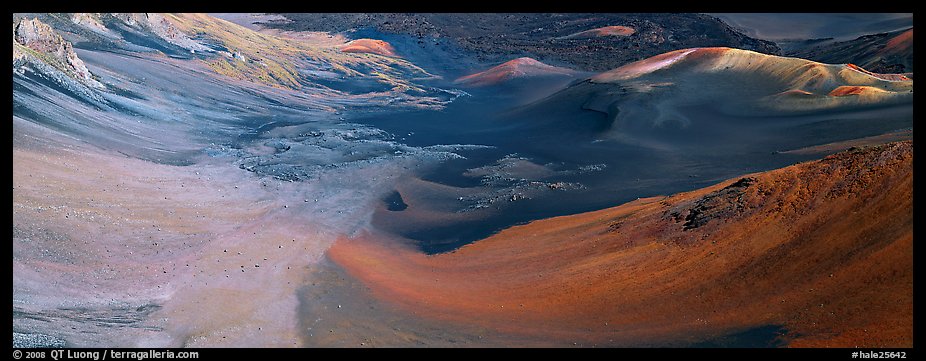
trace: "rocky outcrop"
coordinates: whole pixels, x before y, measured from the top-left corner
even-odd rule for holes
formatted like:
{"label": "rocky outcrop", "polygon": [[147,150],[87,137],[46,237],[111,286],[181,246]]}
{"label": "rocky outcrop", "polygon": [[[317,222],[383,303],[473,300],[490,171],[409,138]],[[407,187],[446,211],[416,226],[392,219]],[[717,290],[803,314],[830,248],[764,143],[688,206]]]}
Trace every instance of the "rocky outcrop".
{"label": "rocky outcrop", "polygon": [[193,52],[211,50],[206,46],[201,44],[182,31],[175,25],[164,15],[156,13],[113,13],[112,16],[120,20],[130,27],[139,28],[146,28],[153,34],[167,42]]}
{"label": "rocky outcrop", "polygon": [[[13,36],[14,42],[34,51],[40,59],[55,67],[86,85],[95,88],[103,88],[102,84],[95,80],[83,61],[78,57],[71,43],[65,40],[48,25],[35,18],[31,19],[22,18],[15,27]],[[14,43],[14,66],[17,60],[23,60],[26,55],[21,49],[17,49]]]}
{"label": "rocky outcrop", "polygon": [[752,177],[745,177],[734,183],[719,190],[706,195],[689,206],[686,211],[675,210],[670,213],[677,224],[684,219],[683,230],[689,230],[697,228],[706,224],[713,219],[723,219],[732,217],[744,208],[743,197],[745,193],[745,189],[756,182],[756,178]]}
{"label": "rocky outcrop", "polygon": [[35,18],[31,19],[24,18],[14,23],[12,42],[12,70],[14,75],[41,78],[58,85],[61,90],[87,102],[99,105],[107,103],[98,90],[106,89],[104,85],[94,78],[83,62],[77,55],[72,44],[64,39],[48,25]]}
{"label": "rocky outcrop", "polygon": [[90,30],[95,33],[109,37],[115,37],[117,36],[100,21],[100,14],[96,13],[73,13],[70,18],[71,22],[77,25]]}

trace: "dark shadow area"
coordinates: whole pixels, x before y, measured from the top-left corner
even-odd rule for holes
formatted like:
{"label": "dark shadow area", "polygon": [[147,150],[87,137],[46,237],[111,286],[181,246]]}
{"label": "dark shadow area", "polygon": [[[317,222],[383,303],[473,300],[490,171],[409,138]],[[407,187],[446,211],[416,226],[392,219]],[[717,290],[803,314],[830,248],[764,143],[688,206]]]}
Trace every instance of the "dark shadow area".
{"label": "dark shadow area", "polygon": [[781,337],[788,332],[783,326],[773,325],[766,325],[757,327],[743,331],[696,343],[688,346],[694,348],[775,348],[787,346],[787,342]]}

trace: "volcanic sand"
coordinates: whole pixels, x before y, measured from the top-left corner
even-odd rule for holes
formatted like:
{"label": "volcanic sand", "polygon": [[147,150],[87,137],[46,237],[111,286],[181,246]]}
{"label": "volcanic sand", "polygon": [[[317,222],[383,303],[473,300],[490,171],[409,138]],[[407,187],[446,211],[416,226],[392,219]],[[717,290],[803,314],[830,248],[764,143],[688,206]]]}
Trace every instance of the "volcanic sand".
{"label": "volcanic sand", "polygon": [[630,346],[685,346],[773,324],[787,330],[780,340],[794,347],[912,347],[912,141],[869,148],[855,149],[819,160],[737,178],[704,189],[663,197],[646,198],[605,210],[537,221],[512,228],[449,253],[426,256],[399,242],[384,242],[377,233],[338,241],[328,250],[328,257],[370,288],[376,297],[423,317],[460,325],[477,326],[503,333],[560,344]]}
{"label": "volcanic sand", "polygon": [[301,345],[295,314],[298,304],[295,290],[303,284],[307,267],[320,259],[335,231],[306,221],[300,216],[302,200],[289,184],[258,178],[232,165],[202,163],[193,168],[157,164],[108,152],[14,118],[13,182],[14,236],[14,311],[28,316],[14,319],[14,330],[31,331],[35,317],[61,325],[54,336],[68,340],[70,346],[176,347],[181,346],[239,346],[284,347]]}

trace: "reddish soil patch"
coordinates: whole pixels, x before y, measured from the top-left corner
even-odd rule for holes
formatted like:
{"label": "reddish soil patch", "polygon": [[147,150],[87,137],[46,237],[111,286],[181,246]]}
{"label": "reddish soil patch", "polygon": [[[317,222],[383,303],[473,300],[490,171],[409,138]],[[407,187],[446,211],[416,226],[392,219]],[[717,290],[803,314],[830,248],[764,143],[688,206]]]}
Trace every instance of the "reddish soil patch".
{"label": "reddish soil patch", "polygon": [[811,96],[815,95],[814,94],[810,92],[800,89],[793,89],[785,91],[776,94],[777,96],[796,97],[801,98]]}
{"label": "reddish soil patch", "polygon": [[842,96],[859,95],[877,93],[883,93],[884,91],[880,89],[868,86],[840,86],[831,91],[828,95],[833,96]]}
{"label": "reddish soil patch", "polygon": [[840,96],[859,95],[866,91],[864,86],[840,86],[833,90],[827,95],[834,96]]}
{"label": "reddish soil patch", "polygon": [[671,65],[685,58],[692,53],[700,49],[682,49],[661,54],[625,65],[613,70],[601,73],[592,77],[591,81],[604,83],[613,82],[634,77],[655,71]]}
{"label": "reddish soil patch", "polygon": [[686,59],[695,60],[706,61],[706,60],[719,58],[730,52],[731,48],[717,47],[709,47],[707,48],[698,48],[687,56]]}
{"label": "reddish soil patch", "polygon": [[882,50],[882,52],[896,53],[903,52],[907,51],[912,48],[913,44],[913,28],[907,31],[900,34],[889,40],[885,47]]}
{"label": "reddish soil patch", "polygon": [[599,36],[627,36],[631,35],[636,32],[632,27],[622,26],[608,26],[592,30]]}
{"label": "reddish soil patch", "polygon": [[363,38],[365,39],[359,39],[349,42],[340,48],[341,51],[349,53],[370,53],[393,57],[397,56],[392,46],[388,42],[380,40]]}
{"label": "reddish soil patch", "polygon": [[731,180],[703,189],[671,196],[642,199],[610,209],[543,220],[511,228],[450,253],[429,256],[372,235],[338,241],[328,250],[329,257],[371,288],[376,296],[420,316],[466,325],[476,325],[511,334],[608,345],[683,345],[766,325],[781,325],[789,331],[784,337],[790,346],[829,347],[912,347],[912,183],[912,141],[852,150],[816,161]]}
{"label": "reddish soil patch", "polygon": [[573,39],[578,39],[611,36],[629,36],[637,32],[634,28],[626,26],[604,26],[606,27],[597,28],[584,31],[567,36],[566,38]]}
{"label": "reddish soil patch", "polygon": [[850,64],[846,64],[846,67],[855,70],[872,76],[883,80],[892,81],[909,81],[909,78],[902,74],[888,74],[874,73],[869,71],[854,64],[848,63]]}
{"label": "reddish soil patch", "polygon": [[570,75],[575,72],[570,69],[557,67],[549,65],[528,57],[523,57],[508,61],[485,71],[465,76],[456,80],[457,83],[461,83],[473,86],[484,86],[493,85],[517,78],[557,75]]}

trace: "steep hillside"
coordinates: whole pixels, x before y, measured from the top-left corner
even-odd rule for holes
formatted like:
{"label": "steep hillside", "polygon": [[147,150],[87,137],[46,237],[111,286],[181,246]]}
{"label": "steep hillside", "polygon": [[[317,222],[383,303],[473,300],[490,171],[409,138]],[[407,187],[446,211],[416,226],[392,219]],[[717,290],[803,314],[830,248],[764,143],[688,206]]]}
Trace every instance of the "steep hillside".
{"label": "steep hillside", "polygon": [[707,345],[734,334],[752,346],[835,347],[912,347],[912,234],[913,146],[911,141],[849,151],[769,172],[745,175],[707,188],[666,197],[647,198],[605,210],[532,222],[514,227],[450,253],[428,256],[373,236],[339,240],[328,252],[329,257],[371,288],[377,297],[421,316],[462,325],[474,325],[521,337],[573,341],[580,345],[659,346]]}
{"label": "steep hillside", "polygon": [[[328,87],[338,90],[356,93],[371,89],[382,92],[393,91],[397,93],[409,92],[418,95],[431,91],[410,80],[433,77],[429,73],[409,62],[386,53],[365,51],[372,54],[352,54],[329,44],[293,40],[258,32],[227,21],[204,14],[110,13],[79,13],[75,14],[20,14],[13,17],[27,18],[34,15],[53,26],[61,35],[84,48],[110,50],[122,52],[160,52],[173,58],[201,61],[218,74],[231,78],[279,88],[296,89],[310,88],[321,89]],[[346,84],[345,77],[355,82],[371,84],[359,90]]]}
{"label": "steep hillside", "polygon": [[[514,56],[526,56],[550,63],[563,63],[582,71],[602,71],[664,52],[688,47],[727,46],[775,54],[780,50],[771,42],[754,39],[742,34],[716,18],[701,14],[678,14],[656,13],[646,14],[578,13],[553,14],[543,13],[380,13],[308,14],[286,13],[286,20],[266,21],[262,25],[288,30],[303,31],[351,32],[369,29],[383,33],[405,35],[415,38],[423,50],[432,45],[457,46],[465,50],[480,63],[499,63],[509,60]],[[587,36],[598,34],[619,36]]]}
{"label": "steep hillside", "polygon": [[30,73],[51,81],[68,90],[72,93],[89,101],[99,103],[105,102],[96,91],[106,88],[93,75],[74,50],[73,45],[56,33],[52,27],[35,18],[30,19],[22,18],[13,23],[12,52],[12,62],[13,72],[21,74]]}
{"label": "steep hillside", "polygon": [[825,41],[788,51],[787,55],[826,63],[837,64],[853,63],[874,72],[885,73],[909,73],[914,72],[913,51],[913,28],[905,30],[893,32],[861,36],[853,40],[843,41]]}

